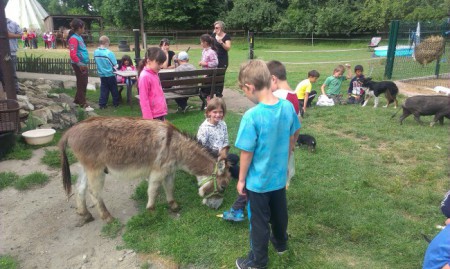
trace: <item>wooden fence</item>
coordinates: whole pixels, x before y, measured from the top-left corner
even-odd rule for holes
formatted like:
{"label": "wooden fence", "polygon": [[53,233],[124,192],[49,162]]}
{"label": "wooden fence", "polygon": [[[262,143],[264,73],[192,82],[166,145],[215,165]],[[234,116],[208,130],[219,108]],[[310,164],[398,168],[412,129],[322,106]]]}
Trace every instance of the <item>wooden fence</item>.
{"label": "wooden fence", "polygon": [[[52,74],[71,75],[75,75],[71,64],[70,59],[43,58],[37,57],[17,57],[17,71],[26,72],[37,73]],[[97,77],[98,75],[96,66],[95,62],[92,58],[88,64],[89,72],[89,76]]]}

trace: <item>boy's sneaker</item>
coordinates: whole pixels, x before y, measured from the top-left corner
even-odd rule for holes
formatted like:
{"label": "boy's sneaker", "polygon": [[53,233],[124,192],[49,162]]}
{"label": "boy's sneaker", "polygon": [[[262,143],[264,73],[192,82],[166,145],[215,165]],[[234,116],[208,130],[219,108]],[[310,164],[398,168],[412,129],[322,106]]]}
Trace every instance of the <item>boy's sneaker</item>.
{"label": "boy's sneaker", "polygon": [[238,209],[236,210],[232,208],[228,211],[225,211],[223,214],[223,219],[225,220],[238,222],[246,220],[245,219],[243,209]]}
{"label": "boy's sneaker", "polygon": [[87,106],[86,108],[85,106],[85,111],[88,112],[90,112],[94,111],[94,108],[93,108],[89,106]]}
{"label": "boy's sneaker", "polygon": [[238,258],[236,261],[236,265],[238,269],[265,269],[268,267],[266,266],[258,266],[254,265],[254,262],[246,258]]}
{"label": "boy's sneaker", "polygon": [[176,113],[179,113],[183,111],[184,110],[180,107],[178,107]]}

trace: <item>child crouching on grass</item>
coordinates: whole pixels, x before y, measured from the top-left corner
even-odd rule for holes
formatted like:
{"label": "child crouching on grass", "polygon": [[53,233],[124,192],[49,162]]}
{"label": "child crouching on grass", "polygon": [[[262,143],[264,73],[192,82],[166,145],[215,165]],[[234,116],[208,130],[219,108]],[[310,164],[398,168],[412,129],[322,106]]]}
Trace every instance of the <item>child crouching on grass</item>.
{"label": "child crouching on grass", "polygon": [[119,105],[119,95],[117,85],[116,77],[113,72],[118,66],[116,58],[113,52],[108,49],[110,42],[109,38],[106,36],[101,36],[99,39],[100,47],[94,51],[94,57],[97,67],[98,71],[101,81],[100,90],[99,105],[100,109],[105,109],[107,106],[109,95],[111,93],[113,100],[113,106],[116,107]]}
{"label": "child crouching on grass", "polygon": [[241,121],[236,141],[235,146],[241,150],[239,178],[237,186],[237,190],[240,195],[246,195],[248,200],[248,215],[250,223],[250,250],[247,256],[236,260],[236,268],[266,268],[268,263],[268,246],[270,241],[277,252],[281,254],[287,250],[287,232],[288,216],[286,196],[286,184],[288,172],[288,157],[295,145],[295,139],[298,135],[300,123],[294,108],[290,102],[274,96],[271,89],[271,76],[266,63],[260,60],[253,60],[241,65],[238,81],[247,98],[257,104],[246,112]]}
{"label": "child crouching on grass", "polygon": [[295,90],[295,92],[297,95],[299,106],[300,111],[300,115],[303,117],[305,112],[306,112],[307,107],[311,107],[313,101],[317,93],[316,91],[312,90],[312,84],[316,82],[320,76],[319,72],[315,70],[312,70],[308,72],[308,78],[301,81],[297,86]]}
{"label": "child crouching on grass", "polygon": [[[197,135],[197,139],[202,146],[203,146],[216,157],[218,157],[220,150],[225,147],[229,146],[227,126],[224,120],[226,112],[226,104],[222,98],[214,97],[208,103],[205,112],[206,119],[199,127]],[[238,156],[234,154],[228,154],[227,158],[230,165],[230,172],[232,177],[237,179],[239,174],[239,168],[238,164],[239,160]]]}
{"label": "child crouching on grass", "polygon": [[358,104],[362,105],[364,103],[365,97],[364,99],[365,92],[359,80],[364,78],[363,71],[363,66],[361,65],[356,65],[354,69],[355,75],[355,77],[351,79],[349,87],[347,93],[348,95],[347,104]]}
{"label": "child crouching on grass", "polygon": [[[327,95],[329,99],[333,99],[335,105],[340,104],[347,104],[342,98],[341,93],[340,95],[342,82],[352,77],[351,66],[348,64],[346,64],[345,67],[342,65],[338,65],[334,70],[332,76],[327,77],[324,83],[321,87],[321,91],[323,95]],[[348,70],[347,77],[343,76],[346,68]]]}

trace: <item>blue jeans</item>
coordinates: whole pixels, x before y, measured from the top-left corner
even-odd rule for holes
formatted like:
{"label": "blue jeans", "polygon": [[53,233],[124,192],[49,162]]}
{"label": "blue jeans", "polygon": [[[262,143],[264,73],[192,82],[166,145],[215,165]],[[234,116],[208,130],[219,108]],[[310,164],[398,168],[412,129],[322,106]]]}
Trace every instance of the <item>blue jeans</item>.
{"label": "blue jeans", "polygon": [[114,76],[110,76],[112,77],[101,77],[100,93],[99,104],[100,107],[104,107],[107,105],[109,96],[109,92],[111,92],[114,107],[119,105],[119,95],[118,91],[116,77]]}

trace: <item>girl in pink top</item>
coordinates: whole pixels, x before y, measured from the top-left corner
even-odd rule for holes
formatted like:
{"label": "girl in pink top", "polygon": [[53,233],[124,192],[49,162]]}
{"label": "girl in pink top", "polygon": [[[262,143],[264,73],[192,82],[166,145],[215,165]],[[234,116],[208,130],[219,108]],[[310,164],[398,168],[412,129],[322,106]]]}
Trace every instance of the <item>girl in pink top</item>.
{"label": "girl in pink top", "polygon": [[152,47],[147,50],[144,58],[140,63],[138,69],[138,82],[140,105],[142,113],[144,119],[156,119],[164,121],[164,118],[168,111],[166,101],[158,75],[159,71],[166,60],[166,55],[159,47]]}
{"label": "girl in pink top", "polygon": [[210,35],[206,34],[203,34],[200,38],[200,43],[203,48],[201,61],[199,62],[199,66],[201,66],[203,70],[204,69],[216,68],[218,65],[218,59],[217,54],[215,50],[213,40]]}
{"label": "girl in pink top", "polygon": [[[121,66],[120,71],[135,71],[136,69],[136,68],[133,64],[131,57],[128,55],[123,55],[121,61]],[[119,83],[126,83],[126,78],[118,75],[116,76],[118,84]],[[133,81],[133,85],[136,81],[133,78],[132,83]]]}

